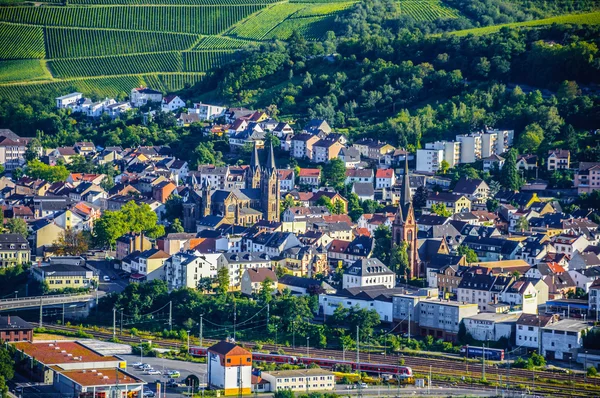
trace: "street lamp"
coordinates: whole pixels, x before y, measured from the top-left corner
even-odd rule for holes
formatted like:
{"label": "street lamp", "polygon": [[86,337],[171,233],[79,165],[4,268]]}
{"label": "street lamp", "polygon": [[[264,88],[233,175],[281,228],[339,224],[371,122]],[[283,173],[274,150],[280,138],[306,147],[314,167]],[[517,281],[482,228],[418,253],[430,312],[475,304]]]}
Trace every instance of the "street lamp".
{"label": "street lamp", "polygon": [[191,330],[189,330],[185,333],[187,333],[187,352],[189,356],[190,350],[190,336]]}
{"label": "street lamp", "polygon": [[[307,357],[310,358],[309,344],[310,336],[307,336],[306,338],[307,342],[307,346],[306,344],[307,350]],[[308,365],[307,366],[308,368]]]}
{"label": "street lamp", "polygon": [[15,295],[15,298],[19,297],[18,296],[18,290],[16,290],[14,291]]}

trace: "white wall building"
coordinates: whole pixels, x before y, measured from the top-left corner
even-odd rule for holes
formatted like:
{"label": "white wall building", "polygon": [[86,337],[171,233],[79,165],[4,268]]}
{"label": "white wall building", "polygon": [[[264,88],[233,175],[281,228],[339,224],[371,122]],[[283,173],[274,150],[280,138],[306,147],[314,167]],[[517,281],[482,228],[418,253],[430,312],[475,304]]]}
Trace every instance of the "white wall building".
{"label": "white wall building", "polygon": [[57,97],[55,98],[56,102],[56,107],[59,108],[65,108],[76,103],[78,100],[82,98],[83,94],[78,92],[74,92],[63,96]]}
{"label": "white wall building", "polygon": [[224,264],[224,259],[222,253],[200,253],[195,251],[176,253],[164,262],[165,274],[165,280],[170,290],[184,287],[193,288],[197,288],[199,281],[203,278],[215,279],[217,275],[217,270],[219,266]]}
{"label": "white wall building", "polygon": [[208,348],[207,358],[208,366],[208,379],[207,383],[209,387],[224,391],[224,395],[237,395],[241,392],[244,396],[251,394],[252,360],[252,353],[232,343],[226,341],[222,341]]}
{"label": "white wall building", "polygon": [[200,103],[194,103],[193,108],[188,110],[188,112],[198,113],[200,119],[205,120],[211,120],[225,115],[226,108],[224,107]]}
{"label": "white wall building", "polygon": [[175,95],[168,95],[162,99],[161,108],[162,112],[173,112],[177,110],[186,106],[186,104],[179,96]]}
{"label": "white wall building", "polygon": [[163,97],[161,92],[145,87],[140,87],[138,88],[132,88],[130,95],[130,100],[131,104],[135,107],[139,107],[147,104],[148,103],[155,102],[161,104]]}
{"label": "white wall building", "polygon": [[457,141],[435,141],[437,142],[429,143],[425,144],[425,149],[443,150],[443,159],[447,161],[451,167],[453,167],[460,163],[461,147],[461,142]]}
{"label": "white wall building", "polygon": [[516,314],[507,314],[485,313],[481,313],[479,314],[470,316],[463,319],[467,333],[471,334],[472,337],[480,341],[497,341],[504,337],[510,339],[513,327],[520,315]]}
{"label": "white wall building", "polygon": [[552,323],[547,326],[542,328],[542,355],[548,360],[558,359],[559,360],[568,360],[576,357],[577,350],[582,347],[582,331],[591,329],[593,327],[587,322],[571,319],[564,319],[557,322]]}
{"label": "white wall building", "polygon": [[461,142],[461,159],[460,163],[472,163],[482,158],[482,141],[481,134],[477,133],[471,133],[473,134],[457,135],[456,138],[457,141]]}
{"label": "white wall building", "polygon": [[344,289],[356,287],[362,287],[382,285],[390,289],[395,287],[395,273],[393,272],[379,260],[376,258],[365,258],[356,261],[344,271],[343,280],[343,287]]}
{"label": "white wall building", "polygon": [[[393,308],[392,295],[395,291],[379,286],[372,286],[367,288],[353,288],[341,291],[337,293],[323,294],[319,294],[319,304],[326,316],[332,316],[337,308],[341,306],[346,309],[353,308],[357,306],[363,309],[376,311],[383,322],[391,322],[393,318]],[[389,296],[384,296],[389,293]]]}
{"label": "white wall building", "polygon": [[300,369],[296,370],[289,370],[262,372],[261,376],[270,383],[271,391],[287,390],[303,392],[312,391],[333,391],[335,388],[335,377],[334,373],[323,369]]}
{"label": "white wall building", "polygon": [[442,160],[444,160],[444,151],[440,149],[417,149],[417,156],[416,171],[421,172],[435,173],[439,170]]}

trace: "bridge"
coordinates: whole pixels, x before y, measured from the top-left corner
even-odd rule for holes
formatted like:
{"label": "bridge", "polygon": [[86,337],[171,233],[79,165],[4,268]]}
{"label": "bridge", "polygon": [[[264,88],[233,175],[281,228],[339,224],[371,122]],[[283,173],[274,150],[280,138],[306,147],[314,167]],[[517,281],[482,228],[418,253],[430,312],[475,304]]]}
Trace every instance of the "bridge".
{"label": "bridge", "polygon": [[100,291],[96,291],[89,293],[82,293],[66,294],[25,297],[0,300],[0,311],[41,307],[77,303],[89,303],[92,305],[107,293]]}

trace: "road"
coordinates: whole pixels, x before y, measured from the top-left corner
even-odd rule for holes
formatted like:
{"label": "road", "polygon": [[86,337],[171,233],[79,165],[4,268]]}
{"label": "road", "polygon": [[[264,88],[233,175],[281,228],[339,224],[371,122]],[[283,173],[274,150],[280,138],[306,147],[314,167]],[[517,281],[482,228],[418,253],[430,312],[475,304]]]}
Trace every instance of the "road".
{"label": "road", "polygon": [[[104,260],[95,260],[90,258],[86,261],[89,265],[99,270],[100,271],[99,280],[99,290],[107,293],[116,292],[122,292],[128,284],[128,279],[123,279],[118,276],[119,270],[115,270],[111,262]],[[109,282],[104,282],[103,278],[106,274],[113,279]]]}

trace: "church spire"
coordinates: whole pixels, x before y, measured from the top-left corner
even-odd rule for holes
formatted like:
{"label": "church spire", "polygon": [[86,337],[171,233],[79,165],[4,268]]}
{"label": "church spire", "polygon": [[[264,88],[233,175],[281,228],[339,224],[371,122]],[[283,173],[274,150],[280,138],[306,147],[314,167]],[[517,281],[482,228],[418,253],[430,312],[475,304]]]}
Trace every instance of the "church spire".
{"label": "church spire", "polygon": [[276,170],[275,160],[272,142],[271,140],[269,153],[268,155],[266,167],[267,167],[267,171],[272,172],[275,170]]}
{"label": "church spire", "polygon": [[400,200],[400,204],[403,206],[408,204],[412,202],[410,187],[409,171],[408,166],[408,151],[405,156],[405,164],[402,189]]}
{"label": "church spire", "polygon": [[250,166],[251,166],[251,170],[254,171],[257,169],[260,169],[259,159],[258,154],[258,150],[257,145],[255,140],[253,150],[251,157],[251,161]]}

